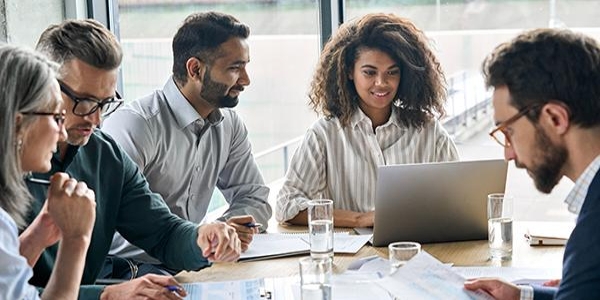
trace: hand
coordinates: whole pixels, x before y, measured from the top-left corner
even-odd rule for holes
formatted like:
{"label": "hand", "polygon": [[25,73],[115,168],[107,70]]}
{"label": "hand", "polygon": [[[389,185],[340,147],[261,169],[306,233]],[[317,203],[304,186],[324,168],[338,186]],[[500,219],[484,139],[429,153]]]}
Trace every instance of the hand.
{"label": "hand", "polygon": [[359,216],[357,221],[358,225],[358,226],[355,227],[373,227],[374,225],[374,219],[375,211],[371,211],[369,212],[363,213]]}
{"label": "hand", "polygon": [[30,266],[34,266],[44,249],[54,244],[61,239],[61,231],[54,221],[48,210],[47,202],[45,202],[40,212],[33,221],[23,232],[19,237],[20,254],[27,259],[27,261]]}
{"label": "hand", "polygon": [[485,278],[482,278],[465,281],[464,287],[469,290],[476,290],[480,289],[487,293],[493,297],[498,300],[516,300],[520,299],[520,289],[515,285],[511,283],[506,282],[499,279]]}
{"label": "hand", "polygon": [[[149,274],[123,283],[106,286],[100,297],[101,300],[140,299],[166,299],[179,300],[186,296],[187,292],[183,288],[172,276],[164,276],[152,274]],[[177,291],[172,291],[167,288],[168,286],[177,287]]]}
{"label": "hand", "polygon": [[552,287],[558,287],[560,285],[561,279],[554,279],[547,281],[542,284],[543,286]]}
{"label": "hand", "polygon": [[95,219],[95,212],[96,205],[94,192],[87,188],[86,184],[82,182],[78,182],[74,179],[69,179],[68,175],[64,173],[56,173],[50,179],[51,183],[49,188],[47,204],[48,212],[61,232],[63,240],[73,238],[82,238],[90,239]]}
{"label": "hand", "polygon": [[238,236],[241,242],[241,251],[244,252],[248,249],[249,245],[252,241],[253,235],[259,232],[259,228],[255,227],[254,228],[250,228],[244,225],[248,223],[255,223],[255,219],[249,215],[245,215],[243,216],[238,216],[232,217],[227,220],[227,224],[231,226],[235,229]]}
{"label": "hand", "polygon": [[216,262],[221,261],[226,262],[237,261],[240,255],[241,249],[241,243],[234,228],[222,222],[214,222],[212,223],[203,225],[198,228],[198,238],[197,242],[202,251],[203,256],[212,262]]}
{"label": "hand", "polygon": [[59,241],[61,237],[61,232],[59,228],[54,221],[48,211],[48,207],[47,202],[45,202],[40,212],[33,221],[24,231],[21,235],[29,235],[35,238],[40,244],[41,248],[46,248],[53,245]]}

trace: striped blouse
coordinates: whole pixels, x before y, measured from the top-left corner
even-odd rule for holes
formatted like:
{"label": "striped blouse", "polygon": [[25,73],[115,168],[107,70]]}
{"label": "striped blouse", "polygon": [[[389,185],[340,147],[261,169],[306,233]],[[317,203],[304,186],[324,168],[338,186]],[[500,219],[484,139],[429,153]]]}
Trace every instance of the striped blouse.
{"label": "striped blouse", "polygon": [[458,160],[458,152],[451,138],[438,121],[433,121],[421,129],[406,127],[399,122],[394,112],[387,123],[376,128],[373,133],[371,120],[359,109],[352,117],[348,126],[343,128],[337,118],[317,120],[307,132],[302,143],[293,156],[282,188],[278,193],[275,218],[279,222],[289,220],[308,207],[307,201],[311,199],[324,198],[333,200],[335,209],[340,209],[361,212],[374,210],[374,203],[377,167],[382,165],[450,161]]}

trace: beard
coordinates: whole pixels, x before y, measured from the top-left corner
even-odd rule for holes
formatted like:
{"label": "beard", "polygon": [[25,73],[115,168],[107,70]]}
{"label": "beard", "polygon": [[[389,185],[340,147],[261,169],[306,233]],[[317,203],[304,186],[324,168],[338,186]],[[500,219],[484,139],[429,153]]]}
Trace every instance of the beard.
{"label": "beard", "polygon": [[[229,96],[228,93],[230,89],[226,85],[212,80],[209,70],[207,69],[204,76],[202,91],[200,92],[200,96],[213,106],[219,108],[231,108],[236,106],[239,101],[237,96],[233,97]],[[244,87],[240,85],[235,85],[231,89],[236,89],[240,91],[244,91]]]}
{"label": "beard", "polygon": [[[535,142],[537,147],[533,161],[532,166],[528,169],[536,187],[540,192],[548,194],[558,183],[562,177],[562,173],[561,171],[567,159],[567,149],[563,146],[557,145],[553,143],[545,132],[538,128],[536,131]],[[517,161],[516,166],[523,169],[525,166]]]}

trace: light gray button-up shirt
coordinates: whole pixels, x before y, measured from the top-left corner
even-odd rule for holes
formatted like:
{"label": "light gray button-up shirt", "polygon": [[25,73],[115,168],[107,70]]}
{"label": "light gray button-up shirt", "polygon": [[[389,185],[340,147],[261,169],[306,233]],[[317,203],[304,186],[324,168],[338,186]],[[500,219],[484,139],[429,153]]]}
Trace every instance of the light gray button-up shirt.
{"label": "light gray button-up shirt", "polygon": [[118,110],[107,119],[102,126],[102,130],[108,133],[118,142],[137,164],[146,177],[152,191],[161,194],[172,212],[183,218],[196,222],[201,222],[207,211],[215,186],[221,191],[230,206],[221,219],[226,219],[232,216],[248,214],[253,216],[256,221],[266,225],[271,215],[271,208],[267,201],[269,190],[266,186],[251,152],[251,147],[245,126],[237,114],[231,109],[216,109],[205,120],[200,116],[179,90],[171,77],[162,90],[158,90],[150,95],[132,102]]}

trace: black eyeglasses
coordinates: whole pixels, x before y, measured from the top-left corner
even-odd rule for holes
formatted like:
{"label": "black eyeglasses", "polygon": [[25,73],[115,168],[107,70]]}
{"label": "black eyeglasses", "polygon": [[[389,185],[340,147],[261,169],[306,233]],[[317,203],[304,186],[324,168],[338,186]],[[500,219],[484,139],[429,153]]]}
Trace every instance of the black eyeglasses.
{"label": "black eyeglasses", "polygon": [[114,112],[116,109],[122,105],[124,101],[120,100],[121,98],[120,94],[115,90],[115,97],[111,97],[101,100],[96,99],[87,97],[80,97],[76,96],[74,92],[66,85],[61,81],[59,81],[61,91],[65,94],[75,102],[73,109],[73,113],[78,116],[86,116],[95,113],[99,108],[103,117],[107,116]]}
{"label": "black eyeglasses", "polygon": [[59,127],[63,125],[65,120],[65,116],[66,114],[65,110],[63,110],[59,113],[51,112],[21,112],[21,114],[25,115],[44,116],[52,116],[55,121]]}
{"label": "black eyeglasses", "polygon": [[492,138],[502,146],[506,148],[511,146],[511,142],[508,134],[505,129],[511,124],[515,122],[519,119],[524,116],[532,110],[540,107],[541,106],[538,102],[537,104],[530,105],[523,108],[517,113],[515,115],[500,123],[492,130],[488,133]]}

